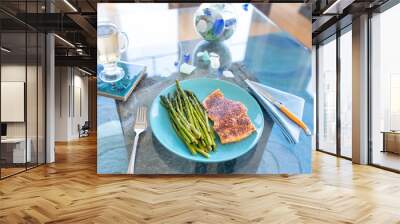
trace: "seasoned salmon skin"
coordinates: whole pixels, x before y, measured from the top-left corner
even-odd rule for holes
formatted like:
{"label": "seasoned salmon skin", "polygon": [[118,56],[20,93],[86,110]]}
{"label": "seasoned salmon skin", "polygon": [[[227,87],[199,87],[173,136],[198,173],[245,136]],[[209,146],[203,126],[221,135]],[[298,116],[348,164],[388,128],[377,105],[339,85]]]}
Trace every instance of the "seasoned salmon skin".
{"label": "seasoned salmon skin", "polygon": [[253,124],[247,114],[247,108],[240,102],[226,99],[221,91],[217,89],[207,96],[203,101],[203,105],[206,109],[209,117],[213,122],[213,127],[216,132],[220,138],[222,144],[230,143],[239,141],[247,137],[256,130]]}

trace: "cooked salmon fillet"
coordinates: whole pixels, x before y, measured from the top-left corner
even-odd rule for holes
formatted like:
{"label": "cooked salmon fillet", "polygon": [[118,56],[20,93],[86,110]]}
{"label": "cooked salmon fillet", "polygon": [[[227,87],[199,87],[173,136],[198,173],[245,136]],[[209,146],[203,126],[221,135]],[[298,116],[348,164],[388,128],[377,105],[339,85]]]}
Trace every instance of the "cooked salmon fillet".
{"label": "cooked salmon fillet", "polygon": [[220,138],[222,144],[240,141],[241,140],[249,136],[253,132],[255,131],[255,128],[247,114],[247,109],[242,103],[232,100],[226,99],[221,91],[218,89],[214,91],[204,99],[203,104],[207,111],[209,118],[213,121],[213,125],[214,129]]}

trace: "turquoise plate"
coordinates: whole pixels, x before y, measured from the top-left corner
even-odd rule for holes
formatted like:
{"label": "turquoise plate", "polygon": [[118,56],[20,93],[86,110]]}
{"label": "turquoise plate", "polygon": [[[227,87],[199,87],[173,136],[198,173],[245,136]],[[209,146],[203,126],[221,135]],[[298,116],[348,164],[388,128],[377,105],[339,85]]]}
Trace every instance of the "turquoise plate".
{"label": "turquoise plate", "polygon": [[239,142],[226,144],[221,144],[219,138],[216,139],[217,145],[217,150],[214,152],[210,152],[210,158],[205,158],[199,154],[195,155],[192,155],[186,146],[177,135],[170,123],[169,116],[165,108],[160,103],[160,95],[166,95],[175,91],[175,84],[164,89],[154,100],[150,111],[150,123],[153,133],[162,145],[172,152],[179,156],[193,161],[209,163],[228,161],[236,158],[244,154],[253,148],[258,141],[262,133],[264,126],[264,120],[262,110],[254,98],[244,89],[230,82],[219,80],[203,78],[195,79],[184,80],[180,82],[183,89],[192,90],[201,101],[214,90],[219,89],[221,90],[226,98],[241,102],[248,108],[248,114],[256,129],[251,135]]}

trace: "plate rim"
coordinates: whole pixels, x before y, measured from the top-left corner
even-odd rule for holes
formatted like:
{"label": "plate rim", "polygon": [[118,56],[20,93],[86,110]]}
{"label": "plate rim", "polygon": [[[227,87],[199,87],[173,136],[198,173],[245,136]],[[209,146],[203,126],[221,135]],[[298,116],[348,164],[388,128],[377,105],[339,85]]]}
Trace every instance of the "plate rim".
{"label": "plate rim", "polygon": [[[184,156],[178,153],[171,149],[165,143],[160,140],[160,138],[153,129],[153,119],[151,119],[151,115],[156,103],[159,103],[160,96],[163,91],[177,85],[174,83],[162,89],[153,100],[151,107],[148,113],[150,126],[152,134],[153,134],[164,148],[181,158],[189,160],[194,162],[205,163],[219,163],[233,160],[238,158],[252,150],[259,141],[261,137],[264,130],[264,126],[265,121],[263,112],[261,107],[258,102],[250,93],[240,86],[235,83],[224,80],[204,77],[198,78],[192,78],[181,80],[177,80],[181,83],[191,81],[202,80],[206,80],[222,82],[228,85],[234,86],[247,94],[256,104],[258,108],[261,112],[261,117],[262,119],[261,126],[259,129],[260,131],[256,130],[257,135],[255,140],[250,145],[248,150],[245,150],[233,158],[229,158],[217,161],[197,160],[194,156],[193,158]],[[181,142],[182,141],[176,133],[175,134]]]}

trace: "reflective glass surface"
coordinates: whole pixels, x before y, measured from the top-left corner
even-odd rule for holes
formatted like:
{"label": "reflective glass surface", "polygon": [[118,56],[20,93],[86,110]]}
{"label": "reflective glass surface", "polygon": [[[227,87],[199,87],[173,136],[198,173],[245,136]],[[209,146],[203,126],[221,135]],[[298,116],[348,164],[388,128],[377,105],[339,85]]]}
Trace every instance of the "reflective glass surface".
{"label": "reflective glass surface", "polygon": [[336,109],[336,93],[337,95],[336,86],[336,78],[337,74],[336,67],[336,39],[333,39],[324,44],[319,46],[318,51],[319,59],[319,68],[318,75],[319,73],[318,86],[319,95],[318,102],[318,112],[319,117],[318,122],[318,145],[319,149],[331,153],[336,154],[337,145],[336,138],[337,131],[336,116],[337,118]]}
{"label": "reflective glass surface", "polygon": [[0,147],[0,178],[4,178],[37,166],[37,165],[45,163],[45,73],[44,68],[46,55],[45,48],[45,34],[16,20],[12,15],[17,14],[17,16],[23,20],[28,13],[42,13],[44,1],[11,1],[5,0],[0,2],[0,8],[8,9],[0,13],[0,82],[1,102],[0,109],[1,113],[0,117],[1,123],[5,130],[2,136]]}
{"label": "reflective glass surface", "polygon": [[[101,96],[98,97],[98,173],[126,173],[135,135],[133,127],[138,106],[145,105],[150,109],[151,103],[158,94],[177,79],[190,79],[198,77],[208,77],[221,79],[235,83],[245,88],[244,79],[250,79],[280,90],[300,97],[305,100],[302,120],[313,130],[313,112],[314,94],[311,81],[311,51],[278,27],[267,17],[251,5],[245,10],[242,4],[233,4],[238,17],[236,32],[226,41],[212,44],[201,39],[194,29],[193,16],[198,7],[178,8],[171,8],[169,4],[105,4],[98,4],[98,22],[111,22],[127,35],[129,42],[127,49],[120,58],[123,63],[141,64],[147,66],[147,74],[128,99],[124,102]],[[243,156],[227,162],[209,164],[192,162],[176,156],[161,145],[153,135],[150,126],[140,137],[136,157],[135,174],[177,174],[256,173],[260,174],[295,173],[311,173],[311,137],[301,133],[299,143],[290,145],[279,129],[264,110],[265,125],[261,139],[255,147]],[[196,60],[197,52],[205,51],[218,53],[221,67],[233,73],[233,77],[216,74]],[[184,59],[184,55],[190,55],[189,62],[198,68],[190,75],[185,75],[178,72],[178,68]]]}
{"label": "reflective glass surface", "polygon": [[340,40],[340,100],[340,104],[341,138],[341,155],[350,158],[352,157],[352,32],[351,30],[341,35]]}
{"label": "reflective glass surface", "polygon": [[371,52],[373,52],[371,55],[371,84],[370,109],[371,122],[370,127],[372,146],[372,163],[381,166],[400,171],[400,102],[399,98],[400,92],[400,62],[396,60],[400,47],[399,40],[400,34],[397,30],[392,28],[397,26],[400,18],[400,3],[379,14],[375,14],[371,19]]}

